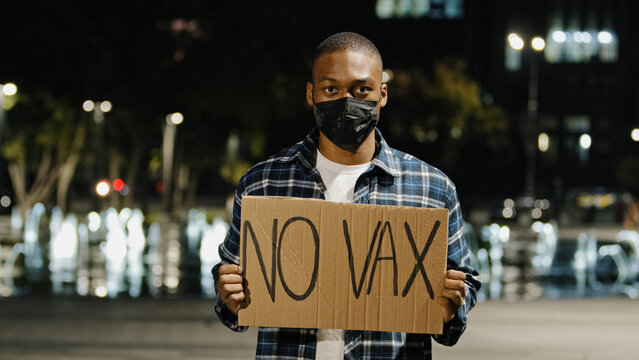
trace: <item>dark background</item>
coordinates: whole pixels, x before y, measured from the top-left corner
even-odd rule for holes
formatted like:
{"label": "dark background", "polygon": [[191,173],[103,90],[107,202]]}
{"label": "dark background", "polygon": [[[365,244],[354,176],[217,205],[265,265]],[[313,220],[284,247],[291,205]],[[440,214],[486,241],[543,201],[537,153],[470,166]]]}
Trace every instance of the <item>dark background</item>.
{"label": "dark background", "polygon": [[[179,110],[186,119],[177,132],[175,164],[188,164],[193,187],[192,204],[220,205],[234,187],[237,174],[256,162],[301,139],[313,125],[312,112],[303,99],[314,46],[336,31],[354,31],[369,37],[381,51],[385,67],[397,75],[389,84],[389,104],[382,112],[379,127],[390,145],[412,154],[444,170],[457,185],[462,203],[469,207],[525,192],[526,157],[523,144],[530,138],[521,125],[525,119],[528,85],[528,62],[536,55],[539,59],[539,130],[548,132],[555,150],[536,156],[535,196],[561,199],[570,188],[587,186],[637,192],[626,171],[638,156],[638,145],[629,139],[630,130],[639,125],[636,102],[637,50],[633,20],[638,11],[634,1],[461,1],[464,13],[458,19],[440,16],[377,18],[374,1],[308,1],[280,2],[162,1],[69,2],[25,1],[3,4],[1,19],[0,81],[17,83],[21,100],[7,115],[3,145],[25,124],[31,124],[36,134],[50,116],[51,110],[37,110],[44,97],[70,109],[69,122],[91,122],[80,106],[85,99],[109,99],[114,110],[106,115],[105,131],[87,139],[69,194],[71,210],[85,199],[96,197],[91,191],[99,173],[107,173],[109,161],[99,162],[112,148],[126,159],[137,150],[141,154],[133,201],[149,208],[159,197],[155,185],[160,175],[156,167],[165,115]],[[604,63],[594,59],[586,63],[546,63],[541,56],[524,49],[521,71],[509,72],[504,69],[505,37],[515,31],[527,38],[537,34],[547,38],[552,17],[559,12],[568,22],[575,18],[582,26],[591,12],[597,14],[601,27],[610,26],[618,36],[618,61]],[[436,85],[436,65],[451,64],[477,90],[478,108],[501,110],[500,116],[491,117],[482,112],[465,115],[463,135],[456,143],[447,134],[459,115],[454,108],[467,100],[450,100]],[[593,144],[585,161],[578,157],[575,141],[581,133],[572,133],[565,120],[575,113],[588,116]],[[4,160],[0,160],[0,191],[11,195],[12,190]],[[438,139],[416,140],[415,128],[429,132],[434,124],[440,130]],[[239,138],[239,151],[230,157],[227,144],[230,134]],[[39,145],[34,137],[34,153]]]}

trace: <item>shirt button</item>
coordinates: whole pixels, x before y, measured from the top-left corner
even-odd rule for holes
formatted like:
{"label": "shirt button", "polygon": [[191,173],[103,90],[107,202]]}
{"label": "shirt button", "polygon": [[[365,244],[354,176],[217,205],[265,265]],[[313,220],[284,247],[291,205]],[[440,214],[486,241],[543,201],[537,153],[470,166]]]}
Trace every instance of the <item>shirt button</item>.
{"label": "shirt button", "polygon": [[316,331],[314,330],[309,330],[309,334],[314,335],[315,335]]}

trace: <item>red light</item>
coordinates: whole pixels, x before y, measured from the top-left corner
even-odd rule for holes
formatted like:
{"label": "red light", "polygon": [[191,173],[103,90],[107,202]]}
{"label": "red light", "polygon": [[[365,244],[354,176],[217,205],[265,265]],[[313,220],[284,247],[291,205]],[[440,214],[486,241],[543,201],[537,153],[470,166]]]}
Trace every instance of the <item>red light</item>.
{"label": "red light", "polygon": [[112,185],[113,189],[117,191],[121,191],[124,187],[125,185],[123,180],[118,178],[114,180]]}

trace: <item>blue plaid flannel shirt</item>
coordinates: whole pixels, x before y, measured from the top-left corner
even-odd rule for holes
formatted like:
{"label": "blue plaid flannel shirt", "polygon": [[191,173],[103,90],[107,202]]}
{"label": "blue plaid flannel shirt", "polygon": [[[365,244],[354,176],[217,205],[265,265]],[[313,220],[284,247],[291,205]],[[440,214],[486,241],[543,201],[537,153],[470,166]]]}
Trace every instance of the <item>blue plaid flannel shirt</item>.
{"label": "blue plaid flannel shirt", "polygon": [[[432,335],[391,332],[357,331],[346,330],[344,335],[345,351],[344,359],[431,359],[431,337],[439,343],[450,346],[456,343],[466,328],[468,312],[476,303],[476,291],[480,286],[477,272],[470,266],[469,251],[463,237],[463,220],[454,184],[439,170],[412,156],[389,147],[376,128],[377,151],[370,168],[357,179],[353,203],[412,206],[416,207],[445,208],[449,209],[448,250],[447,268],[466,272],[467,295],[453,321],[446,325],[442,335]],[[219,246],[219,253],[222,260],[220,264],[239,264],[240,241],[239,232],[241,216],[241,203],[243,195],[281,196],[324,199],[325,187],[315,166],[319,130],[315,127],[302,141],[255,165],[241,179],[236,190],[232,224],[224,242]],[[315,359],[316,345],[316,329],[270,328],[259,328],[256,359]],[[246,331],[247,327],[238,326],[237,316],[228,310],[218,297],[215,307],[216,314],[226,326],[235,331]],[[217,289],[218,265],[212,269]]]}

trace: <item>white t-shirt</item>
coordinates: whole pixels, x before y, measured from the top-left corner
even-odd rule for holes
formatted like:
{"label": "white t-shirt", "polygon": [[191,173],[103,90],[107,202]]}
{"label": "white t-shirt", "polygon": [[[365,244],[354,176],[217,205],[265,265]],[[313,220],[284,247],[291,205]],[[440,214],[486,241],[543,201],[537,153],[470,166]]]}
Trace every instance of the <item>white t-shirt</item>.
{"label": "white t-shirt", "polygon": [[[342,202],[353,202],[354,189],[356,182],[360,175],[370,167],[371,163],[355,165],[343,165],[327,159],[318,150],[316,167],[319,172],[326,187],[325,196],[327,201]],[[317,342],[316,359],[343,359],[344,355],[344,331],[340,329],[319,329],[317,333]]]}

